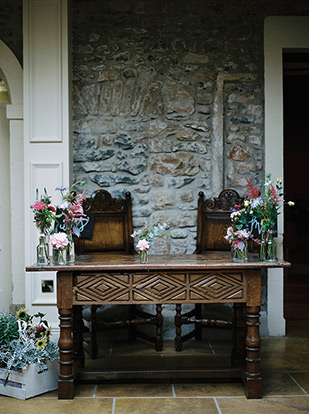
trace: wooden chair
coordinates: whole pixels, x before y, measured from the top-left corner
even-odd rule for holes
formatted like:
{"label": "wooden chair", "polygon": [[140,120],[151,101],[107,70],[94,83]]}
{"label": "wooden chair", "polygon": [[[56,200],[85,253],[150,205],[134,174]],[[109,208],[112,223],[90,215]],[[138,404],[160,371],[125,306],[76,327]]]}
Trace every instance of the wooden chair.
{"label": "wooden chair", "polygon": [[[235,190],[227,189],[221,192],[217,198],[204,200],[204,192],[199,192],[197,216],[197,240],[195,254],[202,254],[208,251],[230,251],[230,244],[224,237],[228,228],[231,224],[230,216],[232,207],[236,204],[241,204],[243,200]],[[176,309],[175,324],[176,328],[175,347],[176,351],[181,351],[184,342],[192,338],[200,340],[202,336],[202,328],[205,327],[229,329],[234,325],[229,321],[202,318],[202,308],[201,304],[196,304],[192,310],[184,314],[181,311],[181,304],[177,304]],[[244,323],[242,314],[243,308],[240,304],[234,304],[234,321],[237,317],[238,326]],[[185,335],[181,336],[181,331],[182,325],[194,324],[195,328]],[[238,331],[237,335],[241,335]]]}
{"label": "wooden chair", "polygon": [[[135,254],[133,237],[129,236],[133,233],[132,216],[132,209],[131,196],[130,192],[126,192],[125,199],[116,199],[111,197],[110,193],[102,189],[94,192],[90,198],[86,198],[83,203],[84,212],[93,220],[93,231],[90,239],[82,237],[74,239],[77,254],[82,255],[92,254],[93,255],[101,253],[112,254],[122,253]],[[129,305],[129,319],[107,322],[98,320],[97,315],[97,309],[99,306],[93,305],[91,308],[91,313],[87,321],[90,327],[91,336],[90,345],[90,350],[91,358],[96,359],[98,354],[97,337],[97,331],[101,329],[116,328],[129,328],[129,339],[135,339],[140,337],[152,342],[155,344],[156,350],[161,351],[163,342],[162,337],[162,327],[163,321],[161,304],[156,306],[156,316],[139,310],[135,305]],[[151,336],[137,330],[137,326],[148,324],[156,326],[156,332],[155,336]],[[77,315],[76,318],[80,321],[82,317]]]}

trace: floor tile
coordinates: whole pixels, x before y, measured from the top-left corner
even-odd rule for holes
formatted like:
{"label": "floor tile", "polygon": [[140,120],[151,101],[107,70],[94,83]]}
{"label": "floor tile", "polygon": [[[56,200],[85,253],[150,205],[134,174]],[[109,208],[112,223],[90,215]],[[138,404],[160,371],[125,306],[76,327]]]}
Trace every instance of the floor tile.
{"label": "floor tile", "polygon": [[95,396],[98,397],[173,397],[172,385],[167,383],[167,384],[140,383],[139,383],[134,384],[98,384]]}
{"label": "floor tile", "polygon": [[217,402],[222,414],[238,414],[242,413],[259,414],[303,414],[309,412],[309,397],[305,396],[306,397],[291,397],[263,398],[259,400],[248,400],[245,398],[218,398]]}
{"label": "floor tile", "polygon": [[287,372],[269,371],[262,371],[262,378],[263,379],[262,386],[262,390],[263,396],[272,396],[277,395],[275,396],[286,395],[304,395],[304,393],[301,389],[289,375]]}
{"label": "floor tile", "polygon": [[301,338],[297,338],[275,337],[271,337],[267,338],[262,338],[261,349],[261,354],[274,353],[300,353],[309,352],[309,345],[306,341]]}
{"label": "floor tile", "polygon": [[309,370],[309,354],[280,354],[274,353],[276,354],[266,354],[262,356],[261,363],[261,370],[274,370],[295,371],[299,370],[301,371],[305,370]]}
{"label": "floor tile", "polygon": [[291,372],[290,375],[293,379],[294,378],[297,383],[302,387],[305,392],[309,394],[309,370],[305,372]]}
{"label": "floor tile", "polygon": [[[93,394],[94,394],[95,386],[94,384],[77,384],[77,385],[75,389],[75,396],[76,398],[81,397],[92,398]],[[36,398],[58,398],[58,389],[54,391],[50,392],[37,396]]]}
{"label": "floor tile", "polygon": [[168,398],[160,399],[162,398],[152,399],[153,398],[145,399],[136,399],[116,399],[114,414],[176,414],[174,413],[181,414],[195,413],[202,414],[218,414],[218,413],[214,400],[205,398],[200,399],[196,398],[192,399],[186,398]]}
{"label": "floor tile", "polygon": [[244,386],[242,382],[233,382],[231,383],[190,383],[174,384],[174,386],[176,397],[207,397],[230,396],[245,396]]}
{"label": "floor tile", "polygon": [[1,399],[1,407],[0,412],[4,414],[36,414],[40,413],[57,414],[112,414],[113,400],[111,399],[77,398],[73,400],[66,400],[44,399],[33,398],[23,401],[10,398]]}
{"label": "floor tile", "polygon": [[227,340],[213,339],[214,340],[209,340],[209,343],[213,352],[221,354],[223,353],[229,355],[231,354],[232,348],[232,342],[231,340]]}

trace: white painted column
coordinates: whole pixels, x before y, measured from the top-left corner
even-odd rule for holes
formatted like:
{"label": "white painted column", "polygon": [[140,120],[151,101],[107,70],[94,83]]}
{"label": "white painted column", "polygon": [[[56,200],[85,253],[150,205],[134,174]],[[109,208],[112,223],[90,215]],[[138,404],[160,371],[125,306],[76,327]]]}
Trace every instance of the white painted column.
{"label": "white painted column", "polygon": [[[284,48],[309,48],[309,17],[302,17],[277,16],[266,18],[264,32],[265,66],[265,171],[272,173],[273,178],[279,177],[283,177],[283,81],[282,56]],[[285,335],[285,320],[283,316],[284,288],[283,269],[272,269],[268,271],[268,329],[270,335]],[[283,251],[284,219],[283,213],[278,216],[278,242],[279,256],[282,257]]]}
{"label": "white painted column", "polygon": [[[29,207],[35,200],[35,192],[37,187],[41,195],[45,187],[52,198],[53,203],[59,203],[59,195],[54,191],[57,186],[70,184],[72,167],[71,151],[72,147],[71,140],[70,73],[69,45],[68,0],[24,0],[23,20],[24,39],[24,119],[25,123],[24,132],[24,178],[25,200],[25,264],[33,264],[36,260],[35,250],[38,240],[38,232],[33,222],[33,214]],[[47,314],[47,318],[54,326],[58,326],[58,318],[56,306],[56,291],[55,272],[26,273],[26,306],[30,312],[40,311]],[[45,280],[53,280],[54,288],[53,292],[43,292],[41,283]]]}

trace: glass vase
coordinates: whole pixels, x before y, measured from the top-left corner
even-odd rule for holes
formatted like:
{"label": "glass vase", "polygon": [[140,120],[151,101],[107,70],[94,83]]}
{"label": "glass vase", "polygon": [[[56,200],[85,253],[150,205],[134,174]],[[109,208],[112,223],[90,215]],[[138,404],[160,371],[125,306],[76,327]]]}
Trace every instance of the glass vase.
{"label": "glass vase", "polygon": [[260,256],[260,260],[264,261],[271,262],[277,261],[277,247],[276,242],[274,239],[274,232],[270,230],[261,233],[261,239]]}
{"label": "glass vase", "polygon": [[147,264],[148,262],[148,249],[144,249],[146,250],[141,250],[140,255],[140,263],[143,264]]}
{"label": "glass vase", "polygon": [[66,262],[67,264],[71,264],[75,262],[75,247],[73,239],[69,239],[69,242],[67,246],[66,247]]}
{"label": "glass vase", "polygon": [[236,240],[231,242],[231,258],[232,262],[234,262],[243,263],[248,261],[248,241],[246,240]]}
{"label": "glass vase", "polygon": [[277,261],[277,247],[276,242],[274,239],[274,234],[272,231],[268,231],[267,234],[265,245],[265,251],[264,260],[269,262],[273,262]]}
{"label": "glass vase", "polygon": [[48,243],[46,237],[46,235],[42,234],[40,234],[39,237],[39,244],[38,244],[36,249],[37,257],[37,265],[40,266],[45,266],[50,264],[49,253],[49,248]]}
{"label": "glass vase", "polygon": [[61,249],[53,248],[52,253],[53,266],[54,265],[62,265],[66,264],[65,253],[65,249]]}
{"label": "glass vase", "polygon": [[259,258],[261,261],[265,261],[266,249],[267,239],[266,235],[267,236],[266,232],[262,230],[261,233],[261,242],[260,249]]}

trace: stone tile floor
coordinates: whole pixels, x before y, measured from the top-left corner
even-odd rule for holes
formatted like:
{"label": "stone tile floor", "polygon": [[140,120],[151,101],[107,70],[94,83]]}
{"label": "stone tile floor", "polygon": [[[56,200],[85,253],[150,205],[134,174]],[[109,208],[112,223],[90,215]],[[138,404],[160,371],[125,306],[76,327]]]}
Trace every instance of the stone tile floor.
{"label": "stone tile floor", "polygon": [[[79,384],[76,390],[75,400],[58,400],[56,391],[23,401],[0,396],[0,414],[36,414],[42,412],[50,414],[169,414],[205,414],[268,414],[284,414],[309,413],[309,320],[305,323],[294,324],[289,328],[287,337],[271,337],[262,339],[261,364],[263,380],[263,398],[259,400],[247,400],[244,395],[243,385],[239,382],[216,383],[197,381],[157,382],[86,384]],[[187,343],[181,356],[173,354],[172,341],[165,341],[163,352],[158,355],[147,345],[141,342],[134,345],[122,343],[105,343],[101,348],[100,359],[96,361],[87,359],[87,367],[97,367],[101,363],[122,363],[129,360],[140,365],[166,358],[181,358],[183,364],[215,357],[216,366],[221,359],[225,364],[230,352],[230,341],[222,339],[208,341]]]}

